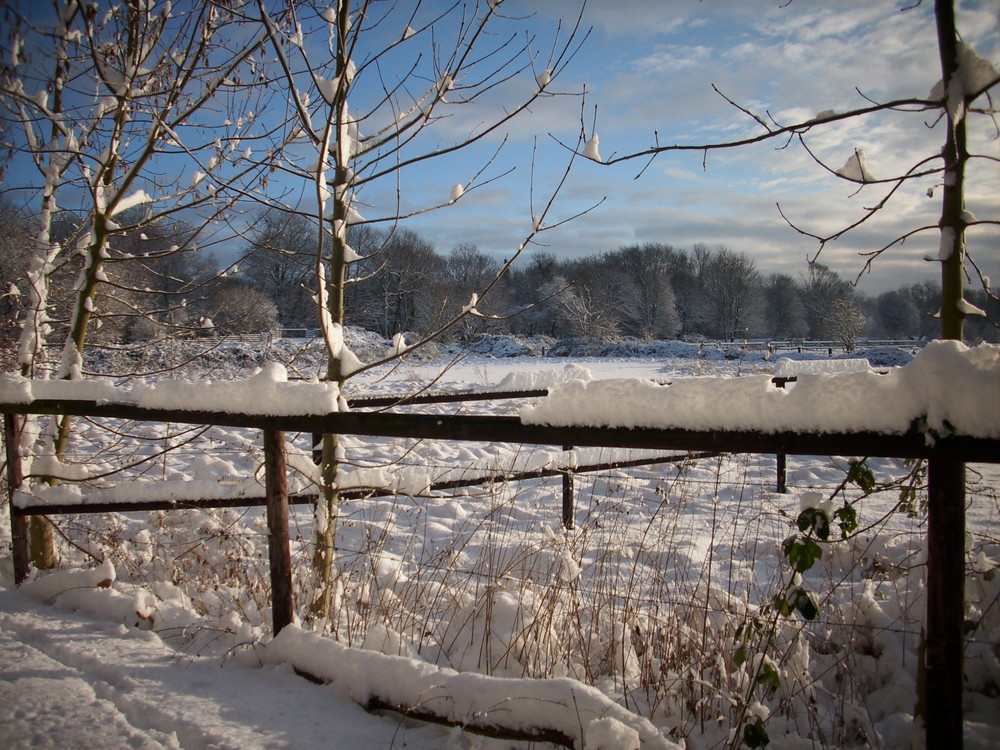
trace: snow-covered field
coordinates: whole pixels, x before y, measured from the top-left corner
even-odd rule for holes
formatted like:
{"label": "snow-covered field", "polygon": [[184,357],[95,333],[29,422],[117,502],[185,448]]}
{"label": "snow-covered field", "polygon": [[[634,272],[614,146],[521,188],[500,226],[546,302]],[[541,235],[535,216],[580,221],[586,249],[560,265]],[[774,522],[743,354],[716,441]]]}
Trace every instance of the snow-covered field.
{"label": "snow-covered field", "polygon": [[[339,577],[333,636],[322,641],[294,626],[270,641],[264,510],[173,511],[64,518],[62,552],[67,569],[93,565],[86,551],[109,561],[89,572],[66,572],[12,589],[9,556],[4,559],[0,597],[0,747],[86,747],[507,748],[512,743],[361,710],[369,699],[440,709],[472,722],[494,715],[523,728],[542,723],[595,748],[741,746],[736,725],[766,730],[771,747],[920,747],[923,733],[913,721],[923,596],[924,524],[918,467],[883,458],[867,462],[882,490],[868,496],[846,479],[850,458],[789,457],[788,494],[774,493],[775,456],[731,455],[577,476],[575,529],[560,526],[561,479],[553,478],[475,487],[450,496],[419,497],[421,488],[462,466],[477,470],[619,460],[623,452],[592,448],[567,456],[554,447],[346,438],[346,454],[357,484],[390,481],[412,493],[344,502],[337,527]],[[366,377],[369,392],[406,392],[432,381],[436,391],[538,383],[584,367],[593,379],[632,377],[671,380],[697,375],[727,377],[773,371],[762,355],[701,353],[689,346],[639,357],[471,357],[412,364]],[[129,472],[140,479],[191,490],[254,476],[260,464],[259,435],[220,427],[195,431],[152,425],[117,425],[117,432],[85,430],[73,445],[73,457],[92,472],[148,458]],[[966,748],[995,748],[1000,725],[1000,576],[1000,508],[996,467],[970,468]],[[803,508],[826,505],[831,513],[853,502],[859,529],[843,542],[836,527],[814,568],[794,577],[781,550]],[[293,555],[300,594],[307,584],[311,513],[301,506],[292,512]],[[245,374],[265,356],[245,346],[200,362],[218,378]],[[526,404],[506,401],[419,407],[436,412],[516,413]],[[294,438],[293,482],[306,487],[311,472],[305,435]],[[308,377],[309,354],[276,347],[268,353]],[[294,675],[290,664],[331,681],[317,686]],[[812,622],[801,617],[800,588],[817,611]],[[90,482],[84,493],[109,492],[107,477]],[[797,612],[780,614],[782,600]]]}

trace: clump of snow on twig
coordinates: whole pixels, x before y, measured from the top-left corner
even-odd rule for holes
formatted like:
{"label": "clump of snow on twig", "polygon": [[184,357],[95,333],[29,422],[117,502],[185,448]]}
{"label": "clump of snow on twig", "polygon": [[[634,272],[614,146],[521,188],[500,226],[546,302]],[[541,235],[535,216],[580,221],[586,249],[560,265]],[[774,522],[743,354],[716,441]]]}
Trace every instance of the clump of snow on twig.
{"label": "clump of snow on twig", "polygon": [[594,161],[599,162],[603,161],[599,152],[599,137],[597,133],[594,133],[591,138],[587,141],[583,152],[583,156]]}
{"label": "clump of snow on twig", "polygon": [[876,180],[867,169],[866,158],[864,151],[860,149],[856,149],[854,153],[836,173],[843,178],[856,182],[875,182]]}

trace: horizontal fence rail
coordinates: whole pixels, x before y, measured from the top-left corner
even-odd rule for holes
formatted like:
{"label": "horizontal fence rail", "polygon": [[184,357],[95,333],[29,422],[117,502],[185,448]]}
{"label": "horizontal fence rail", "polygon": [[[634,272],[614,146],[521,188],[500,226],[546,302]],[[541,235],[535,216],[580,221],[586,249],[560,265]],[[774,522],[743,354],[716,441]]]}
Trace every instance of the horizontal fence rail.
{"label": "horizontal fence rail", "polygon": [[202,410],[163,409],[83,400],[41,399],[22,404],[0,404],[0,412],[14,414],[64,415],[305,432],[425,439],[672,450],[701,450],[742,453],[784,453],[788,455],[865,455],[898,458],[937,458],[989,463],[1000,463],[1000,439],[962,436],[931,436],[916,427],[903,434],[887,434],[871,431],[828,433],[742,431],[732,430],[695,430],[680,428],[643,428],[525,425],[515,416],[401,414],[389,412],[338,412],[321,415],[258,415]]}
{"label": "horizontal fence rail", "polygon": [[[584,474],[624,468],[632,468],[703,459],[720,455],[714,452],[688,452],[670,455],[563,467],[544,468],[519,472],[498,472],[471,477],[432,483],[421,493],[410,493],[384,488],[349,488],[339,491],[343,499],[358,499],[406,494],[420,496],[430,492],[440,492],[476,486],[576,474]],[[56,504],[16,505],[11,509],[12,513],[19,516],[148,511],[245,507],[264,507],[268,501],[265,496],[247,495],[235,497],[194,499],[164,499],[130,502],[97,502]],[[312,505],[317,501],[318,492],[288,495],[288,505]]]}

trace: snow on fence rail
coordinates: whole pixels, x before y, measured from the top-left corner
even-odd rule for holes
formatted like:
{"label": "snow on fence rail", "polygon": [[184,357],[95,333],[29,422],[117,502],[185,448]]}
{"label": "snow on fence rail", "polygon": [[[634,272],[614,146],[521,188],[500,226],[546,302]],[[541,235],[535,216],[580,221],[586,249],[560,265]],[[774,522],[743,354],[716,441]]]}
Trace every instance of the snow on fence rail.
{"label": "snow on fence rail", "polygon": [[[45,487],[37,488],[32,495],[17,492],[11,508],[12,514],[22,516],[247,507],[261,507],[266,505],[266,496],[259,494],[260,486],[256,480],[227,482],[188,479],[176,481],[129,481],[60,502],[67,493]],[[573,494],[572,476],[610,470],[682,462],[718,456],[717,451],[685,452],[631,459],[578,464],[568,456],[566,461],[538,469],[498,471],[466,475],[459,478],[433,482],[412,492],[401,487],[347,487],[339,492],[343,499],[360,499],[404,494],[422,496],[431,493],[504,482],[508,483],[550,477],[564,477],[563,523],[572,529]],[[288,494],[288,505],[309,505],[316,503],[318,492],[304,492]],[[144,488],[137,492],[137,485]]]}

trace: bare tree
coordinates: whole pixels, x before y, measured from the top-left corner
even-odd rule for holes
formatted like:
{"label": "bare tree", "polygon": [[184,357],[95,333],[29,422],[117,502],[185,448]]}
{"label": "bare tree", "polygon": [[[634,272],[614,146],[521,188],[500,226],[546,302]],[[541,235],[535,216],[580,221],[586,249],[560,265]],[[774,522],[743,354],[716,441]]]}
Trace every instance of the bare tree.
{"label": "bare tree", "polygon": [[921,338],[932,338],[937,335],[940,328],[940,324],[937,318],[941,307],[941,291],[938,283],[928,280],[921,283],[909,285],[901,290],[908,299],[912,300],[920,315],[920,324],[918,334]]}
{"label": "bare tree", "polygon": [[895,290],[880,294],[876,300],[876,315],[883,335],[893,338],[913,336],[919,335],[920,321],[920,313],[914,301],[902,291]]}
{"label": "bare tree", "polygon": [[211,320],[211,332],[215,335],[225,336],[239,334],[273,333],[278,327],[278,310],[271,298],[263,292],[239,280],[226,278],[214,281],[210,286],[210,292],[200,307],[202,326],[205,327],[205,320]]}
{"label": "bare tree", "polygon": [[853,301],[855,289],[835,272],[823,264],[816,262],[809,264],[803,284],[803,290],[810,338],[821,339],[834,337],[833,325],[837,317],[837,310],[845,309],[842,303],[846,301]]}
{"label": "bare tree", "polygon": [[834,338],[844,349],[846,353],[851,353],[855,350],[858,336],[866,325],[866,320],[857,305],[850,299],[841,297],[835,300],[831,308],[827,325]]}
{"label": "bare tree", "polygon": [[[279,4],[258,0],[252,21],[265,29],[273,56],[277,57],[281,84],[289,93],[287,105],[292,114],[285,124],[286,140],[300,150],[298,158],[281,161],[279,169],[309,186],[311,213],[317,232],[313,281],[321,331],[329,357],[324,379],[342,387],[353,376],[427,343],[468,316],[480,315],[479,300],[499,286],[497,276],[462,304],[458,316],[406,343],[395,329],[396,344],[383,360],[361,364],[344,342],[343,327],[348,318],[346,288],[364,277],[352,276],[348,268],[366,259],[348,244],[348,226],[376,223],[390,228],[382,253],[404,218],[453,204],[490,180],[497,150],[486,156],[481,170],[466,176],[443,196],[414,195],[402,186],[429,161],[487,141],[549,91],[576,48],[576,28],[567,37],[546,42],[547,56],[537,56],[533,36],[522,38],[520,21],[504,16],[502,1],[453,5],[445,10],[371,2],[342,0],[321,8],[311,2]],[[334,526],[339,499],[337,480],[341,455],[339,436],[329,435],[323,439],[322,494],[315,517],[314,587],[309,618],[325,623],[332,602]],[[507,96],[502,109],[484,108],[482,120],[443,142],[432,134],[464,108],[486,105],[487,94]],[[499,272],[505,271],[538,232],[555,225],[550,214],[554,194],[532,205],[525,237]],[[407,327],[406,295],[399,297],[398,313],[387,325]],[[388,205],[370,196],[385,182],[395,197]],[[506,85],[523,77],[532,83],[527,94]]]}
{"label": "bare tree", "polygon": [[399,229],[382,242],[376,258],[370,260],[376,265],[368,279],[363,279],[356,283],[376,290],[374,294],[369,293],[369,304],[367,308],[348,311],[349,317],[365,321],[372,328],[387,337],[404,332],[427,332],[434,329],[433,321],[441,319],[444,308],[444,284],[447,271],[445,260],[436,253],[432,245],[411,230]]}
{"label": "bare tree", "polygon": [[680,321],[676,308],[671,280],[675,253],[672,247],[650,243],[645,245],[622,248],[605,256],[604,260],[609,272],[619,279],[619,306],[623,319],[623,328],[626,333],[645,339],[674,337],[680,329]]}
{"label": "bare tree", "polygon": [[[163,218],[184,210],[202,216],[204,227],[260,178],[260,164],[249,160],[251,108],[266,104],[262,87],[256,96],[237,80],[255,80],[249,69],[260,42],[238,27],[232,10],[212,2],[177,10],[168,4],[153,9],[136,0],[103,8],[70,0],[56,0],[48,13],[31,13],[16,2],[12,10],[13,27],[0,74],[0,117],[9,129],[16,161],[36,175],[20,187],[36,201],[37,228],[25,278],[26,291],[18,361],[24,376],[48,370],[57,378],[76,379],[82,376],[84,346],[109,279],[107,267],[117,237],[140,233]],[[57,271],[75,268],[65,325],[59,329],[63,352],[56,362],[48,362],[43,347],[52,331],[51,282]],[[33,561],[37,567],[50,567],[55,562],[50,528],[44,520],[33,524]],[[45,452],[62,459],[70,434],[72,420],[63,417],[47,434]],[[247,111],[232,107],[220,115],[217,107],[239,91]],[[69,228],[57,239],[56,225]],[[114,290],[107,288],[103,297],[114,298]]]}
{"label": "bare tree", "polygon": [[551,293],[556,296],[558,313],[556,321],[557,329],[564,335],[574,338],[585,338],[599,342],[612,341],[620,337],[620,329],[614,305],[609,297],[610,287],[597,283],[595,279],[586,279],[578,275],[575,281],[569,282],[561,277],[556,277],[551,288]]}
{"label": "bare tree", "polygon": [[249,234],[249,247],[241,264],[240,274],[275,303],[279,322],[285,327],[303,327],[314,319],[314,305],[309,291],[313,273],[313,260],[315,256],[316,228],[307,217],[297,214],[271,209],[263,213]]}
{"label": "bare tree", "polygon": [[808,334],[808,327],[806,317],[806,310],[798,285],[793,277],[782,274],[771,274],[764,282],[762,294],[764,298],[764,332],[771,337],[794,338],[805,338]]}
{"label": "bare tree", "polygon": [[559,263],[555,255],[549,252],[535,251],[527,259],[527,264],[511,269],[504,279],[509,292],[507,296],[513,308],[520,311],[516,316],[510,319],[510,325],[515,334],[557,336],[555,313],[558,303],[556,295],[566,286],[565,279],[559,275]]}
{"label": "bare tree", "polygon": [[[455,315],[473,294],[484,288],[497,274],[500,265],[497,260],[480,252],[474,244],[465,243],[455,246],[446,259],[446,273],[447,293],[450,298],[450,314]],[[468,339],[481,331],[486,318],[472,316],[464,318],[459,324],[459,338]],[[502,304],[497,304],[498,293],[480,305],[480,311],[487,315],[500,312]]]}
{"label": "bare tree", "polygon": [[[32,2],[11,3],[9,42],[0,59],[0,117],[21,173],[34,170],[22,186],[38,219],[24,282],[19,362],[22,374],[82,378],[84,347],[100,315],[135,314],[173,330],[187,325],[186,287],[169,289],[176,301],[141,310],[135,302],[142,272],[177,278],[165,258],[188,248],[228,244],[247,232],[246,211],[278,208],[311,226],[308,290],[329,356],[324,378],[341,386],[352,376],[420,347],[468,317],[483,316],[479,301],[500,287],[499,278],[539,233],[562,223],[550,210],[572,162],[548,196],[532,195],[526,209],[524,237],[494,277],[434,328],[437,310],[413,308],[414,263],[396,273],[398,306],[387,324],[398,337],[391,351],[376,362],[361,363],[344,344],[346,288],[382,271],[406,234],[399,224],[409,216],[452,205],[503,174],[500,157],[506,126],[542,97],[555,96],[554,85],[580,43],[579,24],[539,39],[525,20],[504,15],[501,0],[446,7],[340,0],[332,5],[288,0],[156,5],[137,0],[115,4],[54,0],[51,11],[37,12]],[[317,576],[310,618],[324,623],[330,607],[339,451],[337,436],[324,438],[322,500],[317,506],[315,561]],[[426,163],[477,144],[483,147],[481,164],[438,197],[402,189],[412,177],[417,182]],[[138,254],[128,247],[179,216],[192,223],[182,246]],[[57,420],[40,450],[62,460],[71,432],[70,419]],[[384,226],[377,248],[350,247],[348,226]],[[42,522],[34,546],[36,568],[54,564],[51,530]],[[71,277],[65,311],[56,311],[52,280]],[[44,354],[52,337],[63,345],[55,363]],[[468,108],[478,109],[466,126],[447,129]],[[415,341],[404,342],[401,327],[424,328]],[[293,207],[286,200],[297,187],[308,196]],[[368,264],[365,274],[349,270]]]}
{"label": "bare tree", "polygon": [[17,320],[20,314],[22,296],[26,291],[22,272],[30,256],[32,241],[29,220],[6,199],[0,199],[0,370],[15,371],[17,363]]}
{"label": "bare tree", "polygon": [[745,253],[738,253],[722,246],[716,251],[702,256],[700,277],[702,297],[700,306],[706,331],[717,338],[732,340],[755,332],[760,326],[761,305],[760,300],[761,280],[754,261]]}

